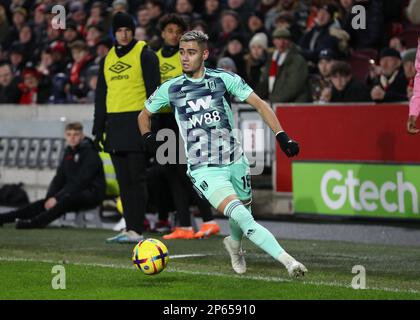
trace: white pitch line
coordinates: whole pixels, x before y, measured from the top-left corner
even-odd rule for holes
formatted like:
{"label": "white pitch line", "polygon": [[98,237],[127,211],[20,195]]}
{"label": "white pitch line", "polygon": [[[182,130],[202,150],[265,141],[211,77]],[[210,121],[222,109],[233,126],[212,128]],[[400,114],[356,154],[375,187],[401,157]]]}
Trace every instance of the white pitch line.
{"label": "white pitch line", "polygon": [[[215,272],[207,272],[184,270],[172,267],[168,267],[165,272],[175,272],[195,275],[212,276],[227,277],[240,279],[255,280],[270,282],[289,282],[296,281],[300,283],[319,286],[327,286],[347,288],[351,289],[353,287],[337,282],[294,280],[289,278],[258,276],[253,276],[230,274]],[[52,263],[67,264],[79,266],[87,266],[120,269],[128,269],[135,270],[134,266],[114,264],[93,263],[73,262],[58,260],[32,259],[31,258],[3,257],[0,256],[0,261],[15,262],[31,262]],[[420,291],[412,289],[404,290],[394,288],[378,287],[369,287],[360,291],[369,290],[375,290],[399,293],[420,293]],[[178,255],[175,257],[179,258],[195,256],[205,256],[205,254],[186,254],[184,255]]]}

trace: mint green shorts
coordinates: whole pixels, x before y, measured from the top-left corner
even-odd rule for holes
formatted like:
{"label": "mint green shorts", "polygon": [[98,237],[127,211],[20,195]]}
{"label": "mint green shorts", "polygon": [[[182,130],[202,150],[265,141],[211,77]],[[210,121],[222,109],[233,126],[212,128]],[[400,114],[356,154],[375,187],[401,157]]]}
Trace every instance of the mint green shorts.
{"label": "mint green shorts", "polygon": [[217,208],[225,198],[231,195],[236,195],[245,205],[249,205],[252,200],[251,182],[250,169],[248,159],[244,156],[243,156],[235,162],[226,166],[216,167],[203,167],[187,172],[196,190],[202,198],[206,198],[214,208]]}

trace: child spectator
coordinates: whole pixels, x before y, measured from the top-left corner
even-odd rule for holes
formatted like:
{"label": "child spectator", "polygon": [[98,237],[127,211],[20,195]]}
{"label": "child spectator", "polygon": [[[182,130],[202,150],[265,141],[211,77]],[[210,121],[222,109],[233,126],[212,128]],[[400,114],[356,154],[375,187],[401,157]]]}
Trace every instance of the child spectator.
{"label": "child spectator", "polygon": [[[330,79],[332,84],[332,88],[325,88],[321,98],[326,102],[338,103],[359,102],[369,102],[370,100],[369,91],[367,87],[363,85],[355,79],[352,75],[351,68],[349,64],[342,61],[338,61],[332,65],[330,75]],[[327,93],[325,91],[330,91],[330,95]]]}

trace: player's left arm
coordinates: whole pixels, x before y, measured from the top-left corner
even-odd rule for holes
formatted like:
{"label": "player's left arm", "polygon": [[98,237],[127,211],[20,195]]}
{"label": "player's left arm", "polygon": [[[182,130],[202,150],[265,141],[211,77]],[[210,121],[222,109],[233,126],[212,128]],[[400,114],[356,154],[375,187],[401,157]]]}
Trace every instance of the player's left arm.
{"label": "player's left arm", "polygon": [[296,156],[299,152],[299,146],[297,142],[290,139],[283,129],[279,121],[269,105],[253,92],[252,88],[239,76],[231,73],[225,73],[221,75],[225,80],[226,87],[229,93],[234,95],[241,101],[245,101],[257,110],[265,122],[271,129],[274,133],[282,151],[289,157]]}
{"label": "player's left arm", "polygon": [[256,109],[262,118],[265,122],[270,128],[276,136],[276,138],[283,152],[289,157],[296,156],[299,152],[299,144],[295,141],[289,138],[283,129],[278,118],[268,104],[263,100],[256,94],[252,92],[245,101]]}

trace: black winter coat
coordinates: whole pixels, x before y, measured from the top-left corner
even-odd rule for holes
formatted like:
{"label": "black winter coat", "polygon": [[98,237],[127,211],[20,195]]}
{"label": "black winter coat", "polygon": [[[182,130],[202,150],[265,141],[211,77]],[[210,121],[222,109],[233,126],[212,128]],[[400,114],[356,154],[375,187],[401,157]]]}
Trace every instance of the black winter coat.
{"label": "black winter coat", "polygon": [[58,201],[68,195],[72,195],[76,193],[88,192],[92,198],[96,198],[99,202],[104,199],[105,195],[106,184],[102,162],[97,152],[94,148],[92,140],[88,138],[84,138],[80,144],[73,149],[69,146],[65,149],[63,158],[57,170],[56,174],[50,184],[47,194],[47,198],[51,197],[55,197]]}

